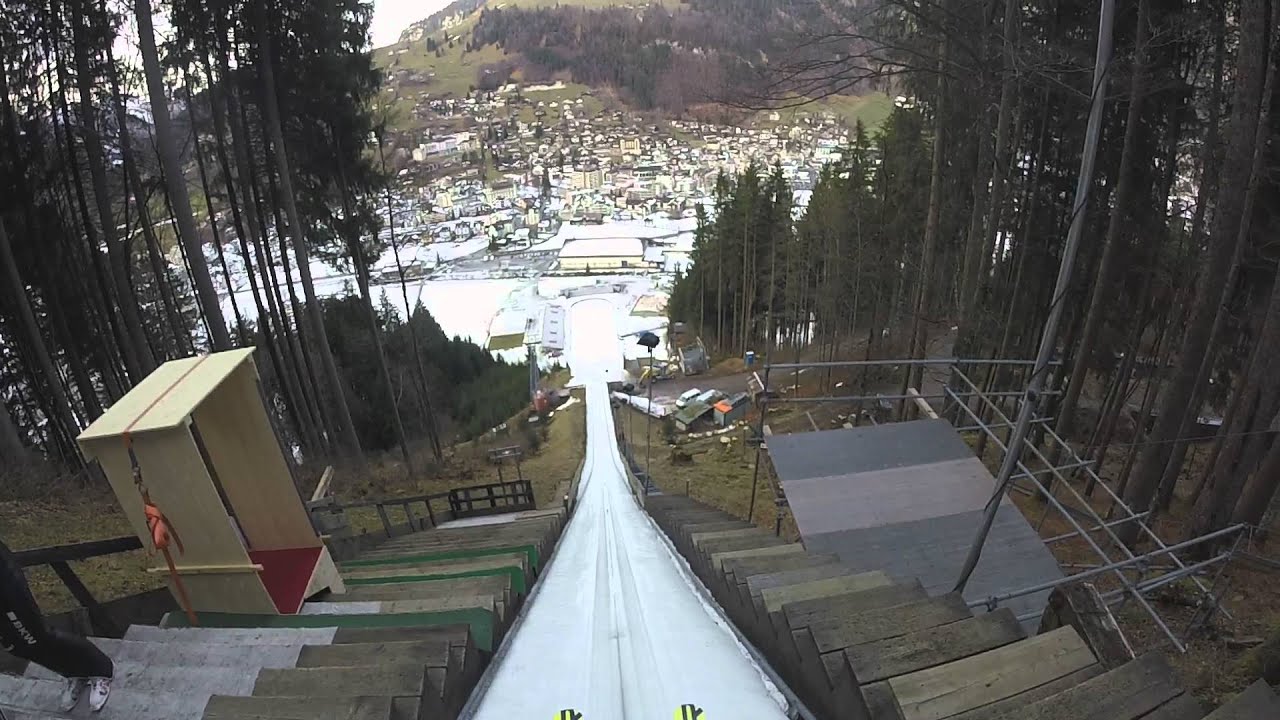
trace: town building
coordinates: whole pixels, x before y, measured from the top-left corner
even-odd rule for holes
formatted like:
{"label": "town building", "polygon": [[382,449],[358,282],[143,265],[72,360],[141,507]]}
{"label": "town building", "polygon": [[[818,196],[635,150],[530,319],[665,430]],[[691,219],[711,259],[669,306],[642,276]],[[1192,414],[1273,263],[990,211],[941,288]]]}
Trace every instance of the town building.
{"label": "town building", "polygon": [[571,180],[572,187],[575,189],[588,190],[595,190],[600,188],[604,182],[604,174],[602,169],[598,167],[576,170],[572,173]]}
{"label": "town building", "polygon": [[649,267],[644,258],[644,243],[638,238],[590,238],[567,241],[559,253],[559,265],[561,270],[589,272],[622,269],[640,269]]}

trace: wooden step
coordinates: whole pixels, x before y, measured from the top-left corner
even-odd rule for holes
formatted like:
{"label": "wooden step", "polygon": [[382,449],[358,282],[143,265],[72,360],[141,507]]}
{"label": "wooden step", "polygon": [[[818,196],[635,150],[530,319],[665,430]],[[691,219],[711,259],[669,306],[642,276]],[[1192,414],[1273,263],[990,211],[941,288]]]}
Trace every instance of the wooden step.
{"label": "wooden step", "polygon": [[1173,700],[1163,705],[1151,713],[1143,717],[1142,720],[1201,720],[1205,714],[1203,704],[1189,693],[1185,692]]}
{"label": "wooden step", "polygon": [[708,586],[729,615],[744,628],[755,621],[756,611],[752,600],[753,596],[750,583],[756,582],[758,587],[761,583],[773,586],[824,578],[856,574],[851,570],[838,563],[832,555],[803,555],[742,559],[722,564],[720,573],[712,578],[713,585]]}
{"label": "wooden step", "polygon": [[1022,628],[1011,609],[1003,608],[994,612],[894,637],[846,647],[842,652],[822,656],[827,664],[846,662],[859,683],[864,684],[885,680],[961,659],[1019,641],[1025,637]]}
{"label": "wooden step", "polygon": [[261,671],[252,694],[259,697],[289,697],[342,698],[356,696],[380,696],[392,699],[392,720],[419,720],[423,717],[438,717],[444,715],[441,689],[435,685],[440,675],[434,681],[427,666],[417,663],[387,664],[373,666],[305,668]]}
{"label": "wooden step", "polygon": [[1204,720],[1275,720],[1280,717],[1280,702],[1275,693],[1263,680],[1259,680],[1244,691],[1208,715]]}
{"label": "wooden step", "polygon": [[1035,637],[977,655],[887,680],[904,720],[942,720],[1013,697],[1096,664],[1096,657],[1073,628],[1063,627]]}
{"label": "wooden step", "polygon": [[[1033,702],[1009,708],[994,717],[1003,720],[1125,720],[1149,719],[1153,713],[1178,699],[1183,692],[1165,658],[1157,653],[1151,653],[1117,668],[1100,674],[1076,685]],[[1171,710],[1177,710],[1184,705],[1174,705]],[[1196,720],[1202,716],[1193,715]]]}

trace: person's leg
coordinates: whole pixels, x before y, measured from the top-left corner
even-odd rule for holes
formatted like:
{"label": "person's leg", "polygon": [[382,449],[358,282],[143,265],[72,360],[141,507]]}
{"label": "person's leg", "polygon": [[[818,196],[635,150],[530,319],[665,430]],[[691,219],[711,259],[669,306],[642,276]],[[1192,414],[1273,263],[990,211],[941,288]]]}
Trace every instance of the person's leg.
{"label": "person's leg", "polygon": [[112,661],[98,648],[83,637],[53,629],[47,629],[43,644],[44,648],[43,660],[36,662],[68,678],[112,678],[114,669]]}
{"label": "person's leg", "polygon": [[48,629],[32,596],[22,571],[4,547],[0,545],[0,646],[16,656],[36,663],[69,678],[112,677],[113,666],[109,658],[84,638]]}

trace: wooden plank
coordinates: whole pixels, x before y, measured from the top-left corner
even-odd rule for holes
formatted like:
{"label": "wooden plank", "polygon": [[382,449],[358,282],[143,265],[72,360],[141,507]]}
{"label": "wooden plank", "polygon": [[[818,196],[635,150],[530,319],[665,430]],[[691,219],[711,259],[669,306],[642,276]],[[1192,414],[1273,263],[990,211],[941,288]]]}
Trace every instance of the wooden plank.
{"label": "wooden plank", "polygon": [[1108,669],[1119,667],[1135,659],[1134,651],[1121,631],[1109,607],[1091,583],[1080,583],[1057,587],[1049,596],[1046,609],[1038,631],[1044,633],[1062,626],[1070,626],[1076,629],[1093,651],[1101,664]]}
{"label": "wooden plank", "polygon": [[392,526],[387,513],[385,505],[381,504],[376,506],[376,510],[383,527],[385,533],[388,538],[392,537],[393,533]]}
{"label": "wooden plank", "polygon": [[766,612],[775,612],[781,610],[786,604],[844,596],[851,593],[855,594],[892,585],[884,574],[869,573],[860,575],[847,575],[820,579],[788,585],[763,589],[760,595],[760,603]]}
{"label": "wooden plank", "polygon": [[878,720],[903,720],[902,713],[894,696],[892,690],[887,682],[881,681],[864,686],[861,691],[872,718]]}
{"label": "wooden plank", "polygon": [[[264,568],[261,564],[250,563],[241,565],[189,565],[185,564],[175,565],[175,570],[181,575],[251,574],[261,573]],[[163,566],[146,568],[145,572],[154,574],[161,573],[168,573],[170,568]]]}
{"label": "wooden plank", "polygon": [[998,702],[959,714],[948,720],[1008,720],[1019,717],[1018,712],[1027,705],[1055,695],[1101,674],[1105,672],[1100,663],[1095,663],[1080,670]]}
{"label": "wooden plank", "polygon": [[117,538],[13,551],[19,567],[23,568],[59,562],[69,562],[142,549],[143,545],[138,536],[123,536]]}
{"label": "wooden plank", "polygon": [[[185,426],[170,431],[145,433],[134,438],[133,443],[147,488],[154,503],[166,516],[184,542],[186,552],[179,561],[191,565],[247,565],[251,562],[243,545],[228,518],[226,510],[189,430]],[[89,453],[98,458],[136,535],[149,545],[150,532],[144,513],[142,500],[132,478],[132,468],[123,441],[117,437],[82,441]]]}
{"label": "wooden plank", "polygon": [[721,566],[726,560],[737,559],[772,557],[804,554],[804,547],[798,543],[786,544],[755,548],[717,552],[710,555],[707,563],[716,570],[720,570]]}
{"label": "wooden plank", "polygon": [[863,590],[893,583],[888,575],[880,571],[874,571],[867,573],[857,573],[842,565],[829,563],[807,567],[790,568],[773,572],[749,576],[739,581],[741,586],[753,599],[762,597],[762,592],[778,588],[832,578],[847,577],[858,577],[864,585]]}
{"label": "wooden plank", "polygon": [[332,465],[328,465],[325,469],[312,495],[311,499],[312,503],[325,497],[328,493],[333,478],[335,473]]}
{"label": "wooden plank", "polygon": [[[214,377],[205,375],[205,365],[229,372],[234,366],[226,368],[225,363],[209,364],[216,355],[211,355],[206,358],[192,357],[166,362],[143,379],[123,397],[118,400],[76,438],[89,456],[96,457],[84,443],[105,439],[112,439],[119,443],[119,436],[130,427],[139,433],[161,429],[171,429],[185,422],[186,412],[173,418],[173,413],[155,412],[154,417],[166,416],[167,426],[160,422],[152,422],[153,412],[162,397],[168,400],[176,390],[176,383],[185,382],[184,375],[196,385],[205,384]],[[237,363],[254,351],[250,348],[230,352],[239,356]],[[199,378],[192,379],[195,374],[205,377],[206,383],[200,383]]]}
{"label": "wooden plank", "polygon": [[1264,680],[1259,680],[1230,701],[1208,715],[1203,720],[1274,720],[1280,716],[1280,701]]}
{"label": "wooden plank", "polygon": [[1096,659],[1085,643],[1072,628],[1060,629],[978,655],[888,680],[906,720],[941,720],[971,709],[991,704],[1064,676],[1095,663]]}
{"label": "wooden plank", "polygon": [[[193,609],[199,612],[218,612],[274,615],[278,613],[277,607],[257,574],[184,575],[182,579],[192,603]],[[174,590],[172,581],[165,575],[170,591]]]}
{"label": "wooden plank", "polygon": [[322,590],[327,589],[336,594],[343,594],[347,589],[327,547],[322,547],[309,581],[303,595],[304,599],[312,597]]}
{"label": "wooden plank", "polygon": [[780,614],[791,631],[807,626],[812,629],[821,653],[908,633],[934,626],[962,620],[972,615],[963,598],[955,593],[934,598],[920,598],[923,593],[917,582],[912,584],[897,584],[828,599],[805,601],[784,605]]}
{"label": "wooden plank", "polygon": [[1051,696],[1009,711],[1002,716],[1002,720],[1109,720],[1134,720],[1141,718],[1183,693],[1164,656],[1149,652],[1141,658]]}
{"label": "wooden plank", "polygon": [[[865,684],[906,674],[974,655],[1015,642],[1023,638],[1022,628],[1012,611],[1006,608],[998,611],[900,636],[846,648],[843,652],[858,682]],[[835,656],[830,662],[843,662],[839,652],[830,654]]]}
{"label": "wooden plank", "polygon": [[262,403],[256,371],[250,361],[235,369],[216,389],[205,397],[192,415],[215,474],[231,506],[251,550],[268,550],[317,547],[321,545],[297,490],[292,474]]}
{"label": "wooden plank", "polygon": [[74,598],[85,610],[96,633],[114,637],[122,635],[122,631],[112,618],[108,615],[76,574],[65,561],[55,561],[49,564]]}

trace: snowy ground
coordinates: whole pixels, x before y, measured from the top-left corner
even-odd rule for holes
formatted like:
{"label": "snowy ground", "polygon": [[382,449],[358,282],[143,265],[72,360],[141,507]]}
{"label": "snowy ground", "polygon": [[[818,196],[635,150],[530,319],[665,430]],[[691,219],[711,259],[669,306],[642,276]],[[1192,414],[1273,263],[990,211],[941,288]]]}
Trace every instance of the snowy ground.
{"label": "snowy ground", "polygon": [[575,380],[587,387],[587,454],[575,512],[516,629],[495,657],[496,669],[462,716],[482,720],[559,717],[568,708],[588,719],[642,720],[671,717],[683,703],[694,703],[710,718],[785,719],[782,696],[733,636],[723,617],[699,595],[691,574],[632,496],[614,440],[613,423],[606,383],[621,376],[622,352],[617,306],[607,296],[576,300],[569,311],[569,361]]}
{"label": "snowy ground", "polygon": [[[631,316],[637,302],[646,295],[667,296],[672,275],[556,276],[542,274],[553,260],[529,260],[518,257],[489,257],[487,238],[477,237],[459,243],[405,244],[400,248],[401,262],[407,266],[418,260],[427,266],[444,265],[432,278],[409,280],[407,304],[398,281],[374,285],[375,301],[383,298],[404,317],[419,301],[431,313],[447,335],[464,337],[484,346],[490,337],[512,336],[523,332],[530,322],[540,323],[547,306],[569,307],[579,298],[566,296],[577,291],[599,291],[614,306],[624,355],[628,359],[643,357],[648,353],[635,340],[643,330],[665,335],[665,317]],[[533,247],[531,252],[555,251],[568,240],[592,237],[646,237],[680,253],[691,247],[695,221],[657,218],[647,221],[610,222],[600,225],[565,225],[556,236]],[[313,258],[310,265],[318,297],[333,297],[355,292],[355,280],[348,270]],[[228,246],[226,251],[237,307],[246,319],[256,321],[257,314],[244,265],[234,247]],[[374,275],[396,268],[391,249],[374,266]],[[494,353],[510,362],[525,359],[525,350],[518,348]],[[219,282],[225,316],[231,318],[231,301],[223,282]],[[296,267],[290,273],[299,299],[303,294]],[[276,267],[277,280],[283,289],[288,286],[283,268]],[[654,357],[665,359],[665,338]],[[541,362],[549,364],[553,358],[544,357]]]}

